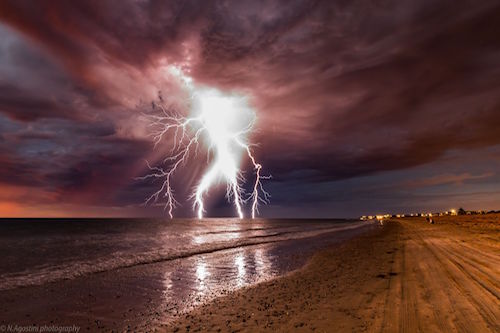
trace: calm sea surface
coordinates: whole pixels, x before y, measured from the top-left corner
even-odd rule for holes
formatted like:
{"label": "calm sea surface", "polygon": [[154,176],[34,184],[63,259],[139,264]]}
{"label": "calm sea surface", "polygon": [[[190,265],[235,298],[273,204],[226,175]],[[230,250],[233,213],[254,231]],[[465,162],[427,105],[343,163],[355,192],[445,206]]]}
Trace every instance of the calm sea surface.
{"label": "calm sea surface", "polygon": [[289,257],[311,251],[332,241],[338,232],[357,229],[367,224],[356,221],[338,220],[270,220],[208,219],[202,220],[180,219],[174,220],[152,219],[42,219],[38,220],[0,220],[0,291],[30,285],[38,285],[63,279],[68,279],[123,268],[176,260],[176,267],[188,266],[201,282],[216,270],[218,275],[225,270],[235,284],[243,284],[274,276],[294,264],[289,262],[281,263],[283,254]]}
{"label": "calm sea surface", "polygon": [[269,220],[209,219],[199,220],[179,219],[175,220],[151,219],[112,219],[20,220],[0,220],[0,303],[7,304],[0,315],[0,323],[66,323],[97,329],[122,327],[118,331],[134,328],[139,331],[142,324],[153,320],[158,325],[165,324],[197,306],[234,290],[280,276],[301,267],[317,250],[356,236],[376,226],[368,222],[341,220]]}

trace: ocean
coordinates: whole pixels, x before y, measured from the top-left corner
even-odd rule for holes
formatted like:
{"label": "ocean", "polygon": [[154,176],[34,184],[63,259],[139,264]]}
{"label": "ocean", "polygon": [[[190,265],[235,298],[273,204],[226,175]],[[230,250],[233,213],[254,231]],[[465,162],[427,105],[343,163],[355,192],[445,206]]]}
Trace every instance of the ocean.
{"label": "ocean", "polygon": [[25,219],[4,220],[0,222],[0,252],[2,256],[0,263],[0,290],[55,281],[120,268],[178,259],[225,250],[243,248],[253,245],[276,243],[312,237],[327,233],[360,227],[363,223],[344,220],[245,220],[220,218],[203,220],[187,219],[164,220],[160,219]]}
{"label": "ocean", "polygon": [[[0,220],[0,298],[22,307],[23,299],[17,296],[29,294],[45,295],[45,301],[32,302],[31,318],[44,318],[47,305],[77,322],[79,313],[94,300],[96,307],[112,308],[115,313],[128,314],[130,304],[150,304],[147,309],[156,311],[161,308],[165,314],[173,316],[233,290],[280,276],[300,267],[317,251],[325,247],[360,234],[373,227],[373,223],[350,220],[280,220],[266,219],[244,220],[228,218],[208,219],[28,219]],[[75,304],[81,304],[82,310],[74,311]],[[99,298],[93,298],[98,290]],[[108,317],[110,321],[118,318]],[[74,309],[67,313],[65,309]]]}

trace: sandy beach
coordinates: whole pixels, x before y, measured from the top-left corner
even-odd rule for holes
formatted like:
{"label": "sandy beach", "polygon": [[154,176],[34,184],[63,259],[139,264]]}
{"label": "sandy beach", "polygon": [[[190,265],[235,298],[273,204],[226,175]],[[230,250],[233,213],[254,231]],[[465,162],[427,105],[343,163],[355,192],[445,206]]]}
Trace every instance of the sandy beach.
{"label": "sandy beach", "polygon": [[437,218],[434,225],[427,224],[423,218],[412,218],[388,221],[377,230],[317,254],[304,268],[285,277],[236,292],[200,307],[184,316],[181,320],[158,327],[143,327],[172,332],[239,332],[267,331],[328,332],[500,332],[500,215],[483,215],[479,216],[458,216]]}
{"label": "sandy beach", "polygon": [[[323,233],[317,236],[258,244],[193,255],[184,259],[161,261],[136,265],[45,283],[0,291],[0,324],[25,326],[36,325],[78,326],[81,332],[266,332],[500,332],[500,215],[438,217],[435,225],[430,225],[422,218],[395,219],[386,221],[381,225],[368,223],[362,228],[346,229],[344,224],[339,225],[339,231]],[[269,237],[276,238],[276,224],[262,225],[250,230],[248,235],[261,234],[263,226],[269,227]]]}
{"label": "sandy beach", "polygon": [[0,225],[0,252],[4,255],[0,268],[0,325],[18,325],[24,327],[45,325],[78,326],[83,331],[149,331],[183,317],[185,313],[242,288],[283,276],[304,266],[316,252],[359,236],[376,227],[376,224],[349,220],[266,220],[214,219],[201,221],[193,220],[98,220],[68,220],[4,221]]}

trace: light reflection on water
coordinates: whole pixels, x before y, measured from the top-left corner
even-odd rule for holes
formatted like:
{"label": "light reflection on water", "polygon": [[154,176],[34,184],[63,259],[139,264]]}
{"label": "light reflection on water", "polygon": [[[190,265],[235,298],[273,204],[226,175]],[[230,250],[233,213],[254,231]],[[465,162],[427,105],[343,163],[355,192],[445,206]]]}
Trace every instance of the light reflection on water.
{"label": "light reflection on water", "polygon": [[[209,219],[201,222],[197,220],[111,220],[24,222],[15,221],[3,223],[0,234],[9,235],[0,242],[0,252],[3,256],[0,262],[0,290],[18,287],[35,285],[49,283],[63,279],[64,288],[54,288],[54,294],[46,303],[38,302],[31,308],[30,321],[45,323],[47,308],[55,309],[76,323],[82,320],[81,314],[91,310],[111,325],[134,313],[149,313],[160,321],[166,322],[197,305],[237,289],[284,274],[299,267],[318,249],[361,232],[366,222],[340,221],[256,220]],[[86,292],[75,302],[75,294],[67,290],[81,290],[82,286],[93,286],[100,298],[89,297]],[[18,314],[24,319],[24,314],[15,309],[25,308],[24,304],[11,307],[11,314]],[[33,248],[39,249],[39,255],[33,255]],[[72,309],[65,312],[63,308]]]}
{"label": "light reflection on water", "polygon": [[197,262],[196,265],[196,276],[198,281],[198,285],[197,288],[200,292],[205,290],[205,280],[210,274],[207,270],[207,265],[202,256]]}
{"label": "light reflection on water", "polygon": [[[262,249],[259,248],[255,250],[255,262],[256,274],[262,275],[263,274],[264,274],[266,262],[264,260],[264,254]],[[269,262],[266,263],[269,265]]]}
{"label": "light reflection on water", "polygon": [[191,243],[194,245],[201,245],[210,243],[225,242],[229,242],[235,240],[242,239],[242,233],[240,232],[242,228],[242,224],[238,224],[233,226],[229,231],[216,231],[209,233],[203,233],[197,234],[192,237]]}
{"label": "light reflection on water", "polygon": [[245,268],[245,262],[244,257],[242,253],[240,253],[234,258],[235,265],[237,268],[237,283],[238,287],[240,287],[244,285],[246,271]]}
{"label": "light reflection on water", "polygon": [[[123,268],[168,261],[231,248],[245,248],[253,244],[286,241],[319,235],[347,225],[344,221],[330,221],[270,220],[209,219],[201,221],[188,219],[170,220],[155,219],[151,220],[132,219],[100,220],[89,219],[81,221],[9,221],[1,223],[0,233],[10,237],[4,237],[0,243],[0,252],[3,256],[0,262],[0,291],[23,286],[43,284]],[[39,249],[38,253],[44,255],[33,255],[32,248]],[[244,263],[249,260],[249,255],[245,254]]]}
{"label": "light reflection on water", "polygon": [[241,248],[231,249],[173,261],[164,265],[166,270],[163,275],[163,292],[167,307],[174,305],[176,310],[181,312],[201,303],[208,301],[223,293],[266,280],[275,276],[279,273],[278,265],[273,264],[273,255],[271,250],[272,244],[263,244]]}
{"label": "light reflection on water", "polygon": [[[252,245],[239,246],[237,242],[254,237],[260,241],[264,240],[262,234],[266,233],[275,235],[277,228],[264,230],[259,226],[234,223],[227,227],[226,231],[213,230],[213,232],[197,233],[192,235],[190,240],[191,246],[197,246],[205,244],[221,244],[222,250],[204,252],[199,254],[162,263],[163,275],[162,285],[167,317],[169,313],[173,315],[187,311],[194,307],[234,290],[268,280],[301,266],[307,259],[307,253],[311,253],[322,244],[330,244],[336,237],[322,238],[321,233],[313,238],[290,238],[280,241],[267,243],[263,242]],[[229,244],[226,249],[225,244]]]}

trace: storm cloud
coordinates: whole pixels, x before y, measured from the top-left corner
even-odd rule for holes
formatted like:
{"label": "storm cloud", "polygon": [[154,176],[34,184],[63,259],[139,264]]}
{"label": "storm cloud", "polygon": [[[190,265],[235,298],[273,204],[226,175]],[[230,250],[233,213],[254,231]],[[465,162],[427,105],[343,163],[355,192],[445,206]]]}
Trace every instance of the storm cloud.
{"label": "storm cloud", "polygon": [[[14,196],[11,201],[21,206],[65,204],[98,207],[134,207],[134,215],[162,214],[155,207],[137,208],[155,185],[136,182],[135,178],[146,173],[144,160],[158,161],[161,155],[152,146],[140,111],[162,91],[166,98],[175,98],[175,89],[163,70],[171,63],[182,67],[200,84],[247,94],[259,117],[253,139],[260,144],[255,152],[273,178],[268,184],[273,192],[272,204],[262,209],[263,216],[296,216],[295,208],[305,215],[350,216],[378,211],[424,209],[423,204],[439,210],[467,202],[464,193],[474,193],[473,209],[492,209],[491,203],[500,200],[496,153],[500,146],[500,6],[497,1],[305,1],[4,1],[0,5],[0,184],[6,190],[32,188],[34,195]],[[193,183],[193,169],[183,176],[181,195],[187,194]],[[215,213],[226,214],[223,204],[214,201]],[[190,216],[188,203],[180,213]]]}

